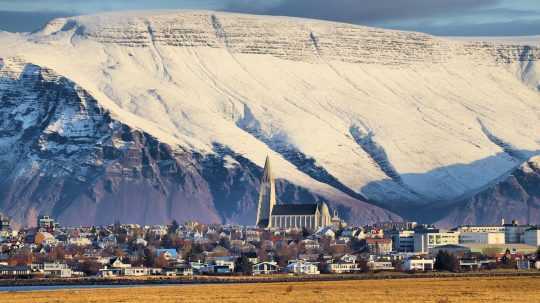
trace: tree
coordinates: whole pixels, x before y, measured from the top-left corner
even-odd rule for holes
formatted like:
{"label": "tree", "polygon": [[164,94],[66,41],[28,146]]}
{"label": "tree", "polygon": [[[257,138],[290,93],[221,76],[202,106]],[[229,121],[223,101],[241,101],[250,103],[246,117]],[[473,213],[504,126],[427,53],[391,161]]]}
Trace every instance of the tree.
{"label": "tree", "polygon": [[162,254],[156,258],[155,261],[155,267],[160,268],[165,268],[169,266],[170,265],[170,261],[166,258],[164,254]]}
{"label": "tree", "polygon": [[90,276],[94,276],[98,274],[102,266],[101,264],[95,261],[89,260],[84,260],[80,265],[80,271],[84,272],[86,275]]}
{"label": "tree", "polygon": [[64,247],[60,246],[56,247],[55,247],[49,252],[48,257],[52,262],[59,261],[63,261],[65,258],[66,253]]}
{"label": "tree", "polygon": [[145,267],[154,267],[156,260],[155,251],[149,248],[145,248],[143,251],[143,263]]}
{"label": "tree", "polygon": [[252,273],[252,264],[250,263],[248,258],[245,255],[243,256],[237,260],[236,267],[238,272],[242,273],[245,275],[251,275]]}
{"label": "tree", "polygon": [[452,254],[451,254],[446,251],[442,250],[437,254],[434,266],[436,270],[441,271],[443,271],[458,272],[460,268],[459,260]]}
{"label": "tree", "polygon": [[126,254],[122,249],[116,248],[113,253],[114,255],[115,256],[121,259],[122,258],[126,256]]}
{"label": "tree", "polygon": [[362,273],[366,273],[370,271],[370,269],[368,265],[368,262],[365,260],[361,259],[356,262],[358,263]]}
{"label": "tree", "polygon": [[310,236],[311,234],[309,230],[305,227],[303,227],[302,230],[302,235],[303,239],[304,239]]}
{"label": "tree", "polygon": [[23,265],[28,265],[32,263],[33,261],[33,257],[31,253],[29,252],[20,252],[8,259],[8,265],[12,266]]}

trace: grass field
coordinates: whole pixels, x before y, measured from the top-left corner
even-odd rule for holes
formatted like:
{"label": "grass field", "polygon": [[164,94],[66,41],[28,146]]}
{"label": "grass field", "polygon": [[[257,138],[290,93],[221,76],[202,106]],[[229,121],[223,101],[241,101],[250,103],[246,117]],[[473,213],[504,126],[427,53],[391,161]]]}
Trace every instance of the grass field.
{"label": "grass field", "polygon": [[435,302],[439,303],[456,302],[540,302],[540,277],[499,277],[497,278],[467,278],[379,280],[327,282],[216,285],[196,285],[153,287],[140,287],[124,289],[103,289],[0,293],[0,303],[12,303],[67,302],[71,303],[94,302],[121,302],[125,303],[146,302],[158,303],[187,302],[281,303],[316,302],[376,302],[380,303],[423,302]]}

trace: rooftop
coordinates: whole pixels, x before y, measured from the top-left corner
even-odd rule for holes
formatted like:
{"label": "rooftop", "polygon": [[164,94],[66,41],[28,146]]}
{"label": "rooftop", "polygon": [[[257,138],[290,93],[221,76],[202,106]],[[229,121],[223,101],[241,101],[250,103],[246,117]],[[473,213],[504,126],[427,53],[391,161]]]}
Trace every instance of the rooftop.
{"label": "rooftop", "polygon": [[320,204],[279,204],[274,206],[272,210],[272,215],[314,215],[316,212],[319,205]]}

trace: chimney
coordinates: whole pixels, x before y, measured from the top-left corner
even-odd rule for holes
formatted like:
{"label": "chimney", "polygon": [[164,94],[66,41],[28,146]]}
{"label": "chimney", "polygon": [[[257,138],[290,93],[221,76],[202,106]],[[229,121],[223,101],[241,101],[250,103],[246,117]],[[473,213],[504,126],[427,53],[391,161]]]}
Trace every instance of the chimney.
{"label": "chimney", "polygon": [[501,220],[501,225],[504,226],[505,224],[505,220],[503,217]]}

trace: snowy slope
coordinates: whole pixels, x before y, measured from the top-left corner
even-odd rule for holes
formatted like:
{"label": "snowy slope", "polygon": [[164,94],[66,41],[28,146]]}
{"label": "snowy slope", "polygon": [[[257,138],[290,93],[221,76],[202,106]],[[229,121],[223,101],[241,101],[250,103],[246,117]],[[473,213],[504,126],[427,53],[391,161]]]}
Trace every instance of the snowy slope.
{"label": "snowy slope", "polygon": [[540,156],[535,156],[514,170],[510,175],[475,195],[460,202],[457,207],[453,207],[449,214],[437,223],[438,226],[450,227],[467,224],[495,224],[502,219],[511,218],[517,220],[523,224],[537,224],[540,220]]}
{"label": "snowy slope", "polygon": [[82,86],[116,119],[134,128],[141,129],[169,144],[204,154],[213,154],[215,143],[225,146],[261,166],[267,154],[272,155],[276,175],[293,183],[337,199],[369,199],[394,210],[403,211],[413,205],[449,202],[488,185],[539,151],[540,140],[539,47],[522,44],[449,40],[418,33],[394,31],[312,20],[192,11],[157,11],[141,13],[116,13],[54,20],[40,32],[30,35],[5,38],[10,43],[0,43],[0,58],[18,57],[35,64],[48,67]]}
{"label": "snowy slope", "polygon": [[[204,222],[218,222],[254,224],[261,168],[225,146],[214,143],[212,154],[205,154],[167,143],[167,135],[158,131],[153,135],[125,124],[114,117],[86,90],[70,80],[49,69],[14,58],[1,61],[0,74],[0,208],[19,224],[34,225],[38,214],[50,214],[66,225],[109,224],[117,220],[142,224],[161,224],[174,220],[200,220]],[[308,188],[282,179],[277,182],[277,192],[281,201],[306,202],[328,201],[355,223],[366,223],[400,218],[389,212],[346,195],[324,184]]]}

